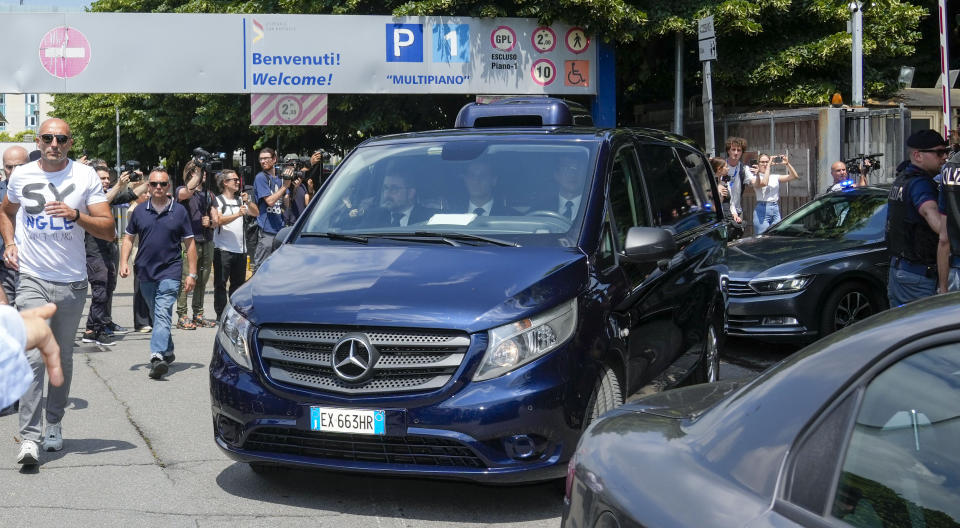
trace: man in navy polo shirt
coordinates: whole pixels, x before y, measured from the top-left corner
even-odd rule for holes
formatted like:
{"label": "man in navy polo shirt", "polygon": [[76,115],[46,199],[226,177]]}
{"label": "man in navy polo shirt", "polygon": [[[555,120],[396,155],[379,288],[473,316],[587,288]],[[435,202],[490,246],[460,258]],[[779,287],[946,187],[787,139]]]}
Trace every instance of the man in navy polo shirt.
{"label": "man in navy polo shirt", "polygon": [[160,379],[168,370],[175,357],[171,334],[172,308],[178,297],[182,270],[181,241],[185,244],[189,272],[186,276],[183,287],[185,292],[189,292],[195,287],[196,277],[197,254],[187,210],[168,195],[170,178],[165,169],[158,168],[151,171],[148,181],[151,199],[134,210],[128,222],[121,251],[119,274],[122,278],[131,274],[128,262],[133,245],[133,236],[140,235],[140,243],[135,262],[136,273],[141,283],[141,293],[151,308],[151,313],[154,323],[150,344],[151,355],[149,377],[153,379]]}

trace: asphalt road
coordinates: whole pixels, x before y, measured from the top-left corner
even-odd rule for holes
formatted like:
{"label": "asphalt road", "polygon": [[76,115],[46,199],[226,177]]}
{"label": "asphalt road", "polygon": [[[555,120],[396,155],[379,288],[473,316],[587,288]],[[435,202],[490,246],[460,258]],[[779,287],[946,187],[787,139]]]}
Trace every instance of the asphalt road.
{"label": "asphalt road", "polygon": [[[561,510],[561,485],[557,482],[527,486],[495,487],[453,482],[371,477],[322,472],[287,471],[267,476],[255,475],[245,464],[235,463],[220,453],[213,440],[207,370],[216,329],[200,329],[193,331],[174,330],[177,359],[162,382],[147,379],[149,334],[129,333],[110,348],[84,344],[76,348],[70,403],[63,421],[64,450],[53,453],[41,452],[41,466],[24,472],[17,463],[17,416],[0,417],[0,428],[8,439],[0,457],[0,526],[22,526],[39,523],[77,527],[130,526],[252,527],[263,526],[461,526],[498,525],[522,527],[558,527]],[[119,324],[132,327],[132,282],[121,278],[115,298],[113,315]],[[720,371],[725,378],[755,375],[754,369],[724,361]],[[212,292],[207,293],[206,313],[212,316]]]}

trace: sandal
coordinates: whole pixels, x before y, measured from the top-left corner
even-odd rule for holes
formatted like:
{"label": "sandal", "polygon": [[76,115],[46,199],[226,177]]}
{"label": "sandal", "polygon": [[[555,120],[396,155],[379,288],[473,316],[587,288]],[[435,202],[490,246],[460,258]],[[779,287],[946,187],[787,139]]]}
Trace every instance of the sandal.
{"label": "sandal", "polygon": [[185,316],[181,316],[178,321],[176,326],[178,329],[189,330],[196,330],[197,326]]}
{"label": "sandal", "polygon": [[212,328],[217,326],[217,322],[213,320],[208,320],[204,318],[202,314],[198,314],[194,316],[193,322],[197,327],[201,327]]}

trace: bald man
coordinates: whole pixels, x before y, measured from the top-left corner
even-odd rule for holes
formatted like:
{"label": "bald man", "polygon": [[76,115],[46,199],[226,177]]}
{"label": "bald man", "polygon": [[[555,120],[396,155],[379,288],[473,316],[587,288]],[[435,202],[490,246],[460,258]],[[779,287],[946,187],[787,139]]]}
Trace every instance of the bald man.
{"label": "bald man", "polygon": [[830,192],[867,185],[866,177],[862,169],[857,182],[849,176],[846,163],[843,161],[837,161],[831,165],[831,175],[834,182],[832,186],[828,188],[826,192]]}
{"label": "bald man", "polygon": [[[48,386],[44,418],[41,406],[45,373],[42,355],[36,348],[27,352],[34,376],[27,391],[20,400],[20,435],[22,439],[17,460],[20,465],[36,465],[39,461],[39,442],[46,451],[58,451],[63,447],[61,422],[68,399],[72,373],[73,340],[78,327],[88,288],[84,240],[86,231],[103,240],[115,239],[114,221],[99,178],[93,168],[73,161],[66,156],[74,143],[68,124],[61,119],[48,119],[40,125],[35,141],[41,155],[38,160],[19,167],[15,170],[0,208],[0,233],[4,242],[3,260],[6,267],[20,272],[16,293],[16,307],[21,310],[51,303],[57,304],[57,310],[50,320],[50,326],[61,351],[61,364],[64,376],[62,386]],[[45,417],[46,429],[41,436],[42,421]]]}

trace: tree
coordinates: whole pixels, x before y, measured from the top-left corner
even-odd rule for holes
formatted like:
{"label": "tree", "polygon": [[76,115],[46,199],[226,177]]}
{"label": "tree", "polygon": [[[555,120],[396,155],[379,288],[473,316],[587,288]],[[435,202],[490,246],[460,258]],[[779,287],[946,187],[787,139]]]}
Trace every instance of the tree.
{"label": "tree", "polygon": [[[826,105],[831,94],[839,90],[849,95],[849,67],[851,40],[845,29],[849,14],[846,0],[631,0],[423,0],[374,2],[369,0],[162,0],[98,0],[91,5],[92,11],[109,12],[366,14],[471,16],[480,17],[533,17],[545,24],[561,21],[578,25],[615,48],[617,57],[619,122],[629,123],[632,104],[673,100],[674,34],[682,34],[686,45],[687,96],[699,96],[699,64],[696,57],[697,19],[711,13],[717,26],[719,58],[715,71],[714,91],[717,101],[731,106]],[[225,152],[279,145],[284,152],[306,151],[319,146],[341,154],[372,135],[452,126],[458,108],[473,99],[465,95],[334,95],[330,101],[330,124],[325,127],[249,127],[249,97],[244,95],[141,94],[133,95],[57,95],[54,104],[57,114],[69,120],[77,134],[79,146],[101,155],[113,151],[114,106],[121,110],[121,151],[148,161],[163,156],[173,163],[185,161],[194,145]],[[874,0],[865,13],[865,95],[887,95],[895,89],[900,60],[916,53],[920,22],[929,9],[903,0]],[[928,7],[933,0],[915,0]],[[925,62],[937,59],[930,52]]]}

